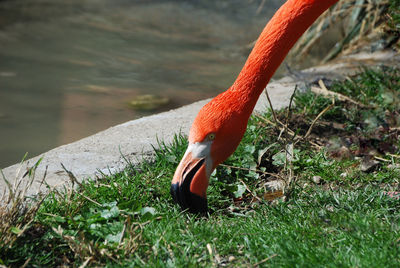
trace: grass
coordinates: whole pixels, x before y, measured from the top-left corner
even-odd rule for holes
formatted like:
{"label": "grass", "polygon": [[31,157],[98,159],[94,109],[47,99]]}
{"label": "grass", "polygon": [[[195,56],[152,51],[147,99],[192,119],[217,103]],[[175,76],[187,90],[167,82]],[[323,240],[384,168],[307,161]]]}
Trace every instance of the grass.
{"label": "grass", "polygon": [[[13,267],[25,265],[32,267],[55,266],[99,266],[114,267],[147,266],[292,266],[395,267],[400,266],[400,201],[398,195],[389,193],[399,191],[400,171],[399,114],[400,70],[391,68],[364,69],[360,74],[344,82],[335,82],[329,89],[330,96],[326,97],[310,92],[294,95],[294,106],[276,113],[276,122],[271,112],[251,117],[244,139],[234,155],[213,173],[208,194],[211,213],[206,217],[182,212],[169,195],[170,182],[175,169],[187,146],[185,137],[177,136],[172,144],[160,144],[160,149],[155,150],[153,160],[145,160],[138,166],[129,165],[122,173],[84,182],[77,190],[54,191],[46,197],[32,220],[24,227],[9,224],[8,230],[0,229],[4,233],[14,229],[12,240],[0,242],[0,264]],[[272,190],[270,182],[281,182],[282,187]],[[24,216],[20,215],[10,223],[21,222]],[[352,99],[342,101],[339,93]],[[332,106],[332,95],[336,102]]]}

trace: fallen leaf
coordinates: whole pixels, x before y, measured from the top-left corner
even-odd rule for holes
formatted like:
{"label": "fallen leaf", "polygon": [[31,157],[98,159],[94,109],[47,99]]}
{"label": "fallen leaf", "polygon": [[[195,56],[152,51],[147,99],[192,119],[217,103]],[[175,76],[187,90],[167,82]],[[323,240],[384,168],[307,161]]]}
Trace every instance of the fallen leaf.
{"label": "fallen leaf", "polygon": [[264,199],[268,201],[272,201],[279,198],[283,196],[283,191],[281,190],[277,190],[279,191],[271,192],[264,193]]}

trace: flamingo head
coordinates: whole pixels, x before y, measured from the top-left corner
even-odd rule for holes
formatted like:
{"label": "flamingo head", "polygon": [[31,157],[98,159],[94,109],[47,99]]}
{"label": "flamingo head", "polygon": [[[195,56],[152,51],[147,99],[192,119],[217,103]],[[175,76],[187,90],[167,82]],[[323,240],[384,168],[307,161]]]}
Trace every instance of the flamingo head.
{"label": "flamingo head", "polygon": [[244,114],[242,109],[237,109],[237,102],[229,101],[233,98],[227,98],[227,92],[224,92],[203,107],[195,119],[190,131],[189,138],[189,145],[184,155],[175,172],[171,185],[171,194],[175,202],[179,204],[182,209],[187,209],[191,212],[196,213],[202,213],[207,211],[207,201],[206,192],[211,174],[216,167],[230,156],[234,152],[241,140],[245,131],[249,115]]}

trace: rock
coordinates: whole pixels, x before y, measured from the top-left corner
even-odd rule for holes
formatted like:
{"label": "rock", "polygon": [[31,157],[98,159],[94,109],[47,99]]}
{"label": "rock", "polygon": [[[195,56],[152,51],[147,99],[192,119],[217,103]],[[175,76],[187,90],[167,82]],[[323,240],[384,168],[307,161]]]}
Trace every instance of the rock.
{"label": "rock", "polygon": [[142,110],[147,111],[154,110],[161,107],[162,106],[169,103],[169,99],[166,97],[159,96],[147,94],[145,95],[140,95],[138,96],[134,99],[129,102],[130,107],[136,110]]}
{"label": "rock", "polygon": [[379,164],[379,162],[375,160],[368,157],[364,157],[362,161],[360,166],[360,170],[364,172],[370,172],[374,170]]}
{"label": "rock", "polygon": [[276,180],[270,181],[265,183],[264,185],[265,185],[268,191],[272,192],[279,191],[284,189],[285,183],[283,180],[278,179]]}
{"label": "rock", "polygon": [[314,176],[313,175],[312,180],[315,184],[320,184],[321,182],[321,176]]}

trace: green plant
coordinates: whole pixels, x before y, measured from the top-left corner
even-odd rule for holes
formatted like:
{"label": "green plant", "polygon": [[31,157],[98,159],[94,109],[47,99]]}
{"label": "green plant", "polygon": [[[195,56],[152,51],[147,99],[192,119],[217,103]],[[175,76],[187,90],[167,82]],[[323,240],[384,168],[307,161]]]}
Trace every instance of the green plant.
{"label": "green plant", "polygon": [[[171,145],[160,142],[152,158],[135,165],[127,163],[127,168],[119,173],[84,182],[78,189],[52,192],[43,202],[34,219],[12,245],[0,249],[0,258],[5,266],[29,265],[33,267],[71,265],[116,267],[137,266],[257,266],[261,265],[286,266],[400,266],[400,201],[399,197],[400,165],[399,122],[380,115],[383,111],[398,115],[397,104],[375,96],[387,92],[399,93],[399,70],[383,68],[374,70],[367,70],[345,82],[338,82],[330,88],[331,92],[344,94],[353,101],[336,99],[333,107],[331,96],[323,97],[310,93],[295,95],[296,106],[276,112],[277,123],[270,112],[252,117],[242,142],[235,153],[212,174],[208,195],[211,211],[206,217],[183,212],[173,203],[169,193],[170,183],[175,169],[187,146],[186,137],[176,136]],[[364,108],[389,126],[377,134],[368,129],[364,123]],[[360,168],[365,160],[374,160],[372,167],[364,171]],[[284,182],[273,189],[270,182]],[[293,180],[288,184],[288,175]]]}

